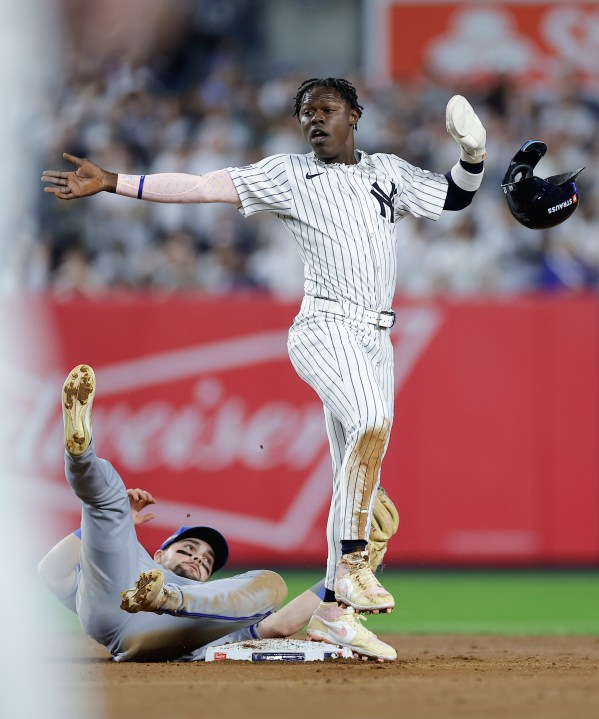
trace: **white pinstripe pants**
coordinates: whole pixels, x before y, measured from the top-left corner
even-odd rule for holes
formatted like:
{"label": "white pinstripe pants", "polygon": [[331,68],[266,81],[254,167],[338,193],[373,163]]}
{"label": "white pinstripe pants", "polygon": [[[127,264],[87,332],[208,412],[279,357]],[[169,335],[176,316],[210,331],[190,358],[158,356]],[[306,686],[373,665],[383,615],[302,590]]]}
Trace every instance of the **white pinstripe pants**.
{"label": "white pinstripe pants", "polygon": [[393,417],[394,396],[393,377],[393,351],[389,331],[363,322],[311,309],[311,298],[306,297],[289,333],[288,347],[290,359],[298,375],[317,392],[324,406],[325,420],[332,458],[333,476],[333,492],[327,527],[328,556],[326,582],[327,588],[333,589],[336,566],[341,556],[341,540],[368,540],[375,494],[379,482],[381,465],[388,443]]}

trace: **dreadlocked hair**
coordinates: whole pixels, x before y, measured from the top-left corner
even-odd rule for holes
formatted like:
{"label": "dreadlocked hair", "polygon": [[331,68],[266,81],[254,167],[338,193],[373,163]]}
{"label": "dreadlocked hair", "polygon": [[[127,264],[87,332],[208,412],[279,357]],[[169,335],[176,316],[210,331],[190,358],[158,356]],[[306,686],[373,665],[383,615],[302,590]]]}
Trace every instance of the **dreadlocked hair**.
{"label": "dreadlocked hair", "polygon": [[[347,80],[338,78],[330,78],[314,78],[306,80],[300,85],[294,100],[293,109],[293,116],[299,118],[300,110],[304,95],[315,87],[326,87],[335,90],[350,106],[354,110],[358,113],[358,117],[361,117],[364,108],[359,104],[356,90],[353,84]],[[357,123],[353,126],[357,128]]]}

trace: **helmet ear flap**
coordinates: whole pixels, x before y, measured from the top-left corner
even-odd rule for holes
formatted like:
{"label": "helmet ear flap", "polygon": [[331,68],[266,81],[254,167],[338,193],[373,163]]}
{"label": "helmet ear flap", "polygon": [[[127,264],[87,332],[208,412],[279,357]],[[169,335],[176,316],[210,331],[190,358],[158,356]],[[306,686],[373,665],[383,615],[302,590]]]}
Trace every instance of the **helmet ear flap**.
{"label": "helmet ear flap", "polygon": [[504,183],[515,183],[533,176],[533,167],[527,163],[520,163],[510,166],[507,177],[504,179]]}
{"label": "helmet ear flap", "polygon": [[544,156],[547,150],[546,144],[541,141],[535,140],[529,140],[519,149],[513,157],[507,169],[501,185],[511,184],[532,177],[534,173],[534,169],[538,163]]}

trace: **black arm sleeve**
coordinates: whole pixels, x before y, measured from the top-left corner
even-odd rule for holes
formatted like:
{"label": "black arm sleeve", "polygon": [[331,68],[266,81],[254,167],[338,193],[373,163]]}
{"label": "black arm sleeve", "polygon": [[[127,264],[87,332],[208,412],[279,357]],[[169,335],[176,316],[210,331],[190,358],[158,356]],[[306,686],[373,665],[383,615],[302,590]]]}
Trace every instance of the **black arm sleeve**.
{"label": "black arm sleeve", "polygon": [[[443,209],[451,211],[459,211],[470,205],[476,192],[465,190],[457,185],[451,177],[451,170],[444,175],[448,181],[448,189]],[[482,172],[483,167],[483,163],[471,164],[464,164],[461,159],[460,162],[466,171],[475,174]]]}

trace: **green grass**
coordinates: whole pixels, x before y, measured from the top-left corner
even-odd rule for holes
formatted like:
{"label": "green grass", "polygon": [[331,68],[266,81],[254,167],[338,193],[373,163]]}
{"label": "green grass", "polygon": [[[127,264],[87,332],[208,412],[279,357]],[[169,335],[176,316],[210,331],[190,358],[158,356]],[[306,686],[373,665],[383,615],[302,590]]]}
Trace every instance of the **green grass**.
{"label": "green grass", "polygon": [[[546,571],[532,572],[446,572],[386,571],[380,577],[383,584],[396,598],[396,608],[391,615],[369,617],[367,628],[380,633],[467,633],[498,634],[599,634],[599,572]],[[282,573],[288,583],[290,598],[318,581],[319,575],[288,571]]]}
{"label": "green grass", "polygon": [[[496,634],[564,634],[599,635],[599,571],[578,572],[568,571],[508,572],[445,572],[393,571],[389,570],[380,575],[384,585],[396,598],[396,610],[390,615],[369,617],[367,627],[377,633],[463,633]],[[290,599],[318,582],[322,575],[313,572],[281,570],[288,585]],[[48,601],[56,604],[56,619],[53,628],[62,627],[67,630],[80,631],[76,618],[49,596]]]}

